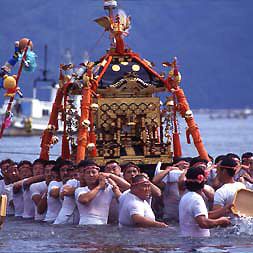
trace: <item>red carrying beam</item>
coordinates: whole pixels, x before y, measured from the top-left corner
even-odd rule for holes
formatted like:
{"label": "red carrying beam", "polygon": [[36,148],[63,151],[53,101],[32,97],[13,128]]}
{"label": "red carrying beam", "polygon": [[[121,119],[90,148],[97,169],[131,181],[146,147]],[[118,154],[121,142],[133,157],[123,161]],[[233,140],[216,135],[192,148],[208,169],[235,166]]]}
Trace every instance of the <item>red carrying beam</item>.
{"label": "red carrying beam", "polygon": [[182,89],[178,87],[173,91],[173,93],[176,97],[178,102],[178,105],[180,113],[185,120],[189,128],[189,130],[188,130],[192,137],[194,142],[194,144],[199,154],[202,159],[207,159],[205,160],[210,161],[210,159],[202,141],[199,129],[197,126],[197,124],[195,122],[188,103],[184,93]]}
{"label": "red carrying beam", "polygon": [[78,136],[77,143],[78,144],[77,151],[76,163],[78,163],[82,160],[85,159],[86,152],[86,148],[88,143],[88,130],[89,124],[86,123],[89,118],[89,114],[91,101],[91,97],[92,93],[90,88],[89,86],[84,88],[83,87],[82,93],[81,110],[81,114],[79,122]]}
{"label": "red carrying beam", "polygon": [[40,158],[44,160],[49,160],[49,152],[51,141],[53,134],[53,132],[57,130],[58,122],[58,114],[62,107],[61,105],[63,97],[63,88],[59,88],[57,91],[57,92],[54,104],[53,103],[52,111],[50,115],[49,123],[48,124],[48,128],[44,130],[42,137],[41,146]]}

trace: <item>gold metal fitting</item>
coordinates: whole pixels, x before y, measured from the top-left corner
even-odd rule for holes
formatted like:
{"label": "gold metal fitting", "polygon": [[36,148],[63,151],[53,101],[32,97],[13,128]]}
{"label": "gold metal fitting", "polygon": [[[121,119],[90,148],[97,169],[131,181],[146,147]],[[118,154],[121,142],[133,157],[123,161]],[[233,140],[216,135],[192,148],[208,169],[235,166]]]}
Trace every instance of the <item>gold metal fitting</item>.
{"label": "gold metal fitting", "polygon": [[93,102],[90,106],[91,110],[94,112],[98,110],[99,106],[98,104],[94,103]]}
{"label": "gold metal fitting", "polygon": [[192,118],[193,116],[193,112],[190,110],[189,110],[185,112],[185,118]]}
{"label": "gold metal fitting", "polygon": [[95,146],[95,144],[93,143],[89,143],[87,146],[88,151],[90,151],[94,150]]}
{"label": "gold metal fitting", "polygon": [[90,126],[90,122],[87,118],[86,120],[83,120],[81,124],[82,124],[83,127],[88,128]]}

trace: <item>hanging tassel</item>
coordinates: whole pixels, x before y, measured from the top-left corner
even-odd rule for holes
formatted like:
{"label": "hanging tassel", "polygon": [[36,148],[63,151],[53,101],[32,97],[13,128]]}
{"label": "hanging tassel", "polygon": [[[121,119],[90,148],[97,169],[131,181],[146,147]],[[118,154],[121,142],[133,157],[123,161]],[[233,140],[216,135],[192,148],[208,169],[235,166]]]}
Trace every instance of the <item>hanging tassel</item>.
{"label": "hanging tassel", "polygon": [[173,137],[173,145],[174,157],[177,158],[182,156],[182,151],[181,147],[180,138],[178,130],[178,126],[176,112],[177,112],[176,99],[175,95],[173,95],[174,106],[173,107],[174,112],[173,115],[173,124],[174,128]]}

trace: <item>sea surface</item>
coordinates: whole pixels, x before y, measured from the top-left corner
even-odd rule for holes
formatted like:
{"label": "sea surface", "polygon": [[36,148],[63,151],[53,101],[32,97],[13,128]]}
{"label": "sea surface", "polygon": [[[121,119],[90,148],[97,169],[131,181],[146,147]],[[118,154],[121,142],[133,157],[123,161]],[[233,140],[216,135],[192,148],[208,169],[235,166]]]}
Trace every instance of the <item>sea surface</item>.
{"label": "sea surface", "polygon": [[24,220],[20,218],[9,217],[0,232],[0,252],[13,253],[26,252],[39,253],[44,252],[51,253],[55,252],[64,253],[92,252],[97,253],[103,252],[112,253],[164,253],[175,252],[179,253],[186,252],[220,253],[222,252],[253,253],[253,243],[252,238],[253,230],[251,221],[240,221],[228,228],[220,228],[212,229],[210,238],[198,238],[180,237],[178,225],[172,225],[167,228],[120,228],[115,225],[95,225],[91,226],[55,225],[50,225],[45,223],[28,220]]}
{"label": "sea surface", "polygon": [[[126,253],[135,252],[146,252],[151,253],[166,252],[205,252],[209,253],[218,252],[245,252],[243,253],[253,252],[253,221],[243,219],[233,223],[235,224],[229,228],[225,228],[212,229],[210,238],[184,238],[180,236],[178,225],[172,225],[168,228],[160,229],[125,228],[123,229],[116,226],[109,225],[101,226],[55,226],[29,220],[24,220],[12,217],[8,217],[0,233],[0,252],[9,252],[13,253],[26,252],[57,252],[61,253],[84,252],[122,252]],[[236,153],[240,155],[244,152],[249,151],[253,151],[253,116],[243,119],[210,119],[209,114],[196,113],[195,118],[199,126],[202,138],[209,153],[213,156],[230,152]],[[0,159],[11,158],[17,161],[24,159],[32,160],[39,157],[41,137],[34,136],[32,137],[14,137],[16,138],[5,137],[0,140]],[[184,156],[197,155],[193,145],[186,144],[185,135],[185,125],[181,120],[180,125],[183,152]],[[52,158],[56,158],[60,153],[60,143],[55,146],[51,149]]]}

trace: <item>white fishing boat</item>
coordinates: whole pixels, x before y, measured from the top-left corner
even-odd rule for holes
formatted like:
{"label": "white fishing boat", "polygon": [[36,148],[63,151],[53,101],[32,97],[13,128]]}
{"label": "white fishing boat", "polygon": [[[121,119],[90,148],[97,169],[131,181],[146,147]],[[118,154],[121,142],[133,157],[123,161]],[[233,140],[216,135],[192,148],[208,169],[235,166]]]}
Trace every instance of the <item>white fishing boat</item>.
{"label": "white fishing boat", "polygon": [[[47,45],[45,45],[44,68],[42,71],[42,76],[35,79],[33,83],[33,94],[32,98],[28,97],[16,98],[13,102],[11,119],[9,125],[5,130],[4,133],[5,136],[18,136],[41,135],[42,133],[47,127],[53,103],[58,88],[58,85],[54,79],[49,79],[47,76],[48,72],[47,67]],[[0,115],[2,115],[2,121],[4,120],[4,116],[10,99],[5,100],[3,105],[0,109]],[[62,126],[59,126],[59,130],[62,131]]]}
{"label": "white fishing boat", "polygon": [[[42,100],[37,97],[37,89],[38,88],[34,87],[33,97],[31,98],[25,97],[14,100],[13,108],[12,112],[13,114],[10,126],[5,129],[4,136],[12,136],[35,135],[40,135],[47,126],[53,102],[57,88],[57,85],[49,86],[44,86],[42,90],[48,90],[50,96],[48,100]],[[4,115],[8,104],[8,100],[5,100],[4,104],[0,110],[1,115],[5,116]]]}

